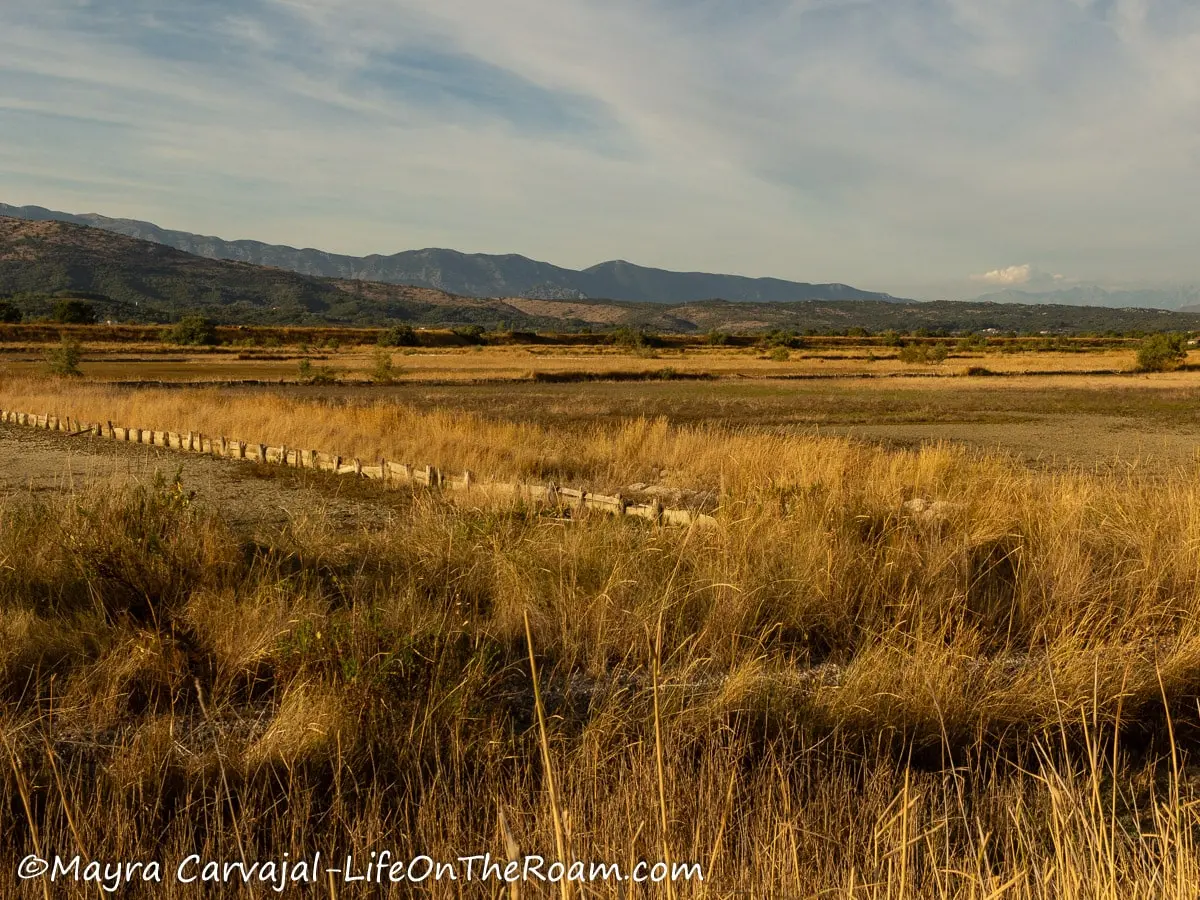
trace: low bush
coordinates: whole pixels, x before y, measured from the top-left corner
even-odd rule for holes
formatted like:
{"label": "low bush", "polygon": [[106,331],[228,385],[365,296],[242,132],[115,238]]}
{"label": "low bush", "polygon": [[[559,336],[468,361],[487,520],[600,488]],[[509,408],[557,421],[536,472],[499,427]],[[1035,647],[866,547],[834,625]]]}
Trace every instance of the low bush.
{"label": "low bush", "polygon": [[765,347],[770,348],[781,347],[787,349],[801,349],[804,345],[804,339],[793,330],[776,329],[766,333],[763,337],[762,342]]}
{"label": "low bush", "polygon": [[469,325],[457,326],[452,329],[452,333],[468,343],[479,345],[484,343],[484,336],[486,332],[482,326],[475,324]]}
{"label": "low bush", "polygon": [[52,375],[60,377],[78,377],[83,374],[79,366],[82,356],[82,348],[78,340],[64,335],[59,345],[47,349],[44,356],[46,369]]}
{"label": "low bush", "polygon": [[299,381],[303,384],[335,384],[339,382],[339,375],[334,368],[326,366],[313,366],[311,360],[305,358],[300,360],[298,367]]}
{"label": "low bush", "polygon": [[384,347],[378,347],[373,354],[372,368],[370,374],[371,380],[377,384],[393,384],[399,376],[400,370],[394,365],[391,353]]}
{"label": "low bush", "polygon": [[611,333],[611,344],[627,350],[640,350],[657,348],[663,346],[663,339],[656,334],[637,328],[622,325]]}
{"label": "low bush", "polygon": [[380,333],[377,343],[383,347],[412,347],[421,345],[419,339],[414,329],[410,325],[401,324],[386,329]]}
{"label": "low bush", "polygon": [[211,320],[201,316],[186,316],[168,330],[163,338],[168,342],[179,345],[203,346],[217,344],[215,325]]}
{"label": "low bush", "polygon": [[706,342],[711,346],[724,346],[728,345],[730,338],[729,334],[718,330],[711,330],[706,337]]}
{"label": "low bush", "polygon": [[898,359],[907,364],[935,364],[943,362],[948,357],[948,351],[945,345],[941,343],[934,344],[908,343],[901,348]]}
{"label": "low bush", "polygon": [[1178,333],[1161,333],[1146,337],[1137,352],[1136,365],[1138,370],[1144,372],[1161,372],[1176,369],[1187,359],[1186,335]]}

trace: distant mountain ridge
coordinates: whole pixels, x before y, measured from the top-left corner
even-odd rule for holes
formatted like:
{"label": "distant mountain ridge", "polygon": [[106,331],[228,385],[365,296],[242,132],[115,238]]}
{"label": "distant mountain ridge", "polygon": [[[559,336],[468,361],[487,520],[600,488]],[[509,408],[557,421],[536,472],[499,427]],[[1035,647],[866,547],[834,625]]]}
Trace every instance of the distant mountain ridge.
{"label": "distant mountain ridge", "polygon": [[378,326],[400,323],[439,327],[477,325],[491,330],[568,331],[621,328],[676,333],[794,331],[845,331],[850,328],[968,332],[1067,333],[1144,330],[1200,330],[1200,316],[1160,310],[1118,309],[1042,304],[895,301],[844,299],[754,303],[713,300],[673,305],[590,299],[471,298],[431,288],[302,275],[280,268],[196,256],[167,246],[92,227],[54,220],[32,220],[0,216],[0,298],[30,320],[49,316],[58,296],[72,294],[90,299],[101,319],[124,323],[171,322],[191,313],[208,316],[222,324],[314,325],[323,324]]}
{"label": "distant mountain ridge", "polygon": [[275,267],[310,276],[419,286],[471,297],[520,297],[532,299],[603,299],[666,304],[689,303],[712,299],[764,303],[816,300],[867,300],[900,302],[890,294],[860,290],[844,284],[810,284],[779,279],[665,270],[640,266],[624,261],[609,261],[581,270],[568,269],[518,255],[468,254],[453,250],[433,248],[359,257],[245,240],[229,240],[166,229],[145,221],[111,218],[96,214],[73,214],[32,206],[16,207],[0,203],[0,215],[37,221],[51,220],[89,226],[174,248],[201,257]]}
{"label": "distant mountain ridge", "polygon": [[987,293],[975,298],[970,302],[1017,303],[1027,305],[1060,305],[1114,308],[1162,309],[1193,312],[1200,309],[1200,286],[1186,285],[1158,288],[1128,289],[1114,289],[1088,284],[1047,291],[1033,291],[1021,289],[1008,289]]}

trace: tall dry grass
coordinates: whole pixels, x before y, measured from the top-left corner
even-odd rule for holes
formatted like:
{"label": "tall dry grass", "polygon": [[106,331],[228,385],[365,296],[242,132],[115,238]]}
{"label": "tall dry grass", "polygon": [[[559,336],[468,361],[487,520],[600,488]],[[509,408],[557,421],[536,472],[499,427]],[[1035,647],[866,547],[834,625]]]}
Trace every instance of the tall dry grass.
{"label": "tall dry grass", "polygon": [[10,378],[0,381],[0,397],[7,408],[159,430],[195,431],[258,443],[316,449],[371,461],[381,456],[397,462],[430,463],[449,471],[471,470],[483,478],[553,478],[565,484],[583,483],[594,490],[615,489],[638,482],[704,491],[720,491],[727,499],[776,499],[783,503],[819,485],[833,485],[869,474],[881,492],[952,493],[981,478],[993,481],[1002,465],[990,460],[969,460],[958,452],[894,453],[841,441],[716,426],[672,427],[665,420],[643,418],[564,429],[447,411],[423,411],[387,400],[339,401],[303,399],[281,393],[219,389],[133,389],[92,384]]}
{"label": "tall dry grass", "polygon": [[[688,533],[600,517],[565,524],[518,505],[459,506],[418,492],[389,528],[348,532],[312,511],[276,535],[238,533],[169,484],[124,495],[6,498],[0,506],[0,692],[4,702],[0,860],[6,867],[38,843],[106,858],[232,857],[381,850],[446,857],[506,848],[508,832],[524,852],[613,861],[670,856],[706,864],[706,886],[677,886],[679,897],[1192,897],[1200,884],[1194,751],[1200,707],[1200,517],[1192,472],[1165,477],[1034,473],[946,447],[902,454],[831,441],[637,423],[578,436],[378,406],[317,408],[267,398],[221,408],[222,396],[74,389],[60,397],[8,394],[4,404],[172,428],[270,430],[294,415],[289,444],[330,437],[442,446],[463,465],[516,467],[555,447],[561,467],[598,479],[661,465],[688,484],[725,481],[726,506],[718,527]],[[625,887],[595,885],[588,896],[626,896]],[[439,885],[433,896],[458,896],[458,886]]]}

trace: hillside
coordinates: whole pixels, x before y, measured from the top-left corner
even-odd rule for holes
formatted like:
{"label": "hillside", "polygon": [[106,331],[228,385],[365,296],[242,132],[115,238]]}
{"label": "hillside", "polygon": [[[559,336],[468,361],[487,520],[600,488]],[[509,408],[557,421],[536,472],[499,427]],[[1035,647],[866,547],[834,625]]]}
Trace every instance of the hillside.
{"label": "hillside", "polygon": [[886,294],[859,290],[843,284],[812,284],[775,279],[664,270],[644,267],[623,261],[609,261],[581,271],[556,266],[517,255],[468,254],[448,249],[427,249],[358,257],[244,240],[231,241],[161,228],[153,223],[88,214],[71,214],[33,206],[17,207],[0,203],[0,215],[39,221],[61,221],[85,225],[160,244],[203,257],[272,266],[311,276],[422,286],[464,296],[578,299],[601,298],[635,302],[674,304],[717,298],[735,301],[764,302],[861,299],[889,301],[895,299]]}
{"label": "hillside", "polygon": [[[202,313],[222,322],[253,324],[382,323],[395,320],[422,323],[494,321],[508,314],[521,321],[528,318],[499,301],[480,301],[426,288],[392,285],[371,285],[305,276],[279,269],[238,262],[207,259],[147,241],[133,239],[99,229],[50,220],[34,221],[0,217],[0,294],[44,295],[65,291],[95,293],[110,299],[97,304],[103,316],[139,322],[169,321],[187,313]],[[18,298],[25,314],[35,317],[48,311],[49,302],[43,297]]]}
{"label": "hillside", "polygon": [[1070,332],[1200,329],[1200,315],[1155,310],[969,302],[918,302],[851,299],[791,302],[733,302],[718,300],[681,304],[519,298],[475,298],[424,287],[315,277],[243,262],[209,259],[104,230],[52,220],[38,221],[0,217],[0,297],[10,295],[27,318],[48,315],[56,292],[90,293],[102,317],[130,323],[172,321],[187,313],[200,313],[226,324],[316,324],[381,325],[398,322],[425,325],[479,324],[491,328],[566,330],[627,326],[662,332],[759,331],[778,329],[842,331],[853,327],[880,330]]}

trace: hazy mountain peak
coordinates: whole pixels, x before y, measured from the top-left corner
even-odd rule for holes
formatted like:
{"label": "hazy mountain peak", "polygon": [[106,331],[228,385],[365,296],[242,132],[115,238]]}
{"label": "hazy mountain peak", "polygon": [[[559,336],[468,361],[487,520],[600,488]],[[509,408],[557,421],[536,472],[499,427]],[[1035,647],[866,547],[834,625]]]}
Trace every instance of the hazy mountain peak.
{"label": "hazy mountain peak", "polygon": [[779,302],[844,299],[895,300],[891,295],[859,290],[843,284],[827,285],[697,272],[679,272],[640,266],[625,260],[611,260],[577,271],[515,254],[471,254],[448,248],[430,248],[359,257],[248,240],[230,240],[162,228],[150,222],[111,218],[93,213],[70,214],[33,206],[17,207],[0,204],[0,215],[35,220],[55,220],[85,225],[161,244],[205,258],[237,261],[282,268],[305,275],[426,287],[472,297],[506,297],[583,299],[592,298],[671,304],[716,298],[748,302]]}
{"label": "hazy mountain peak", "polygon": [[1190,310],[1200,306],[1200,285],[1179,285],[1144,288],[1117,288],[1085,283],[1049,290],[1036,290],[1021,288],[1009,288],[984,294],[974,298],[973,302],[1018,303],[1028,305],[1056,305],[1179,310]]}

